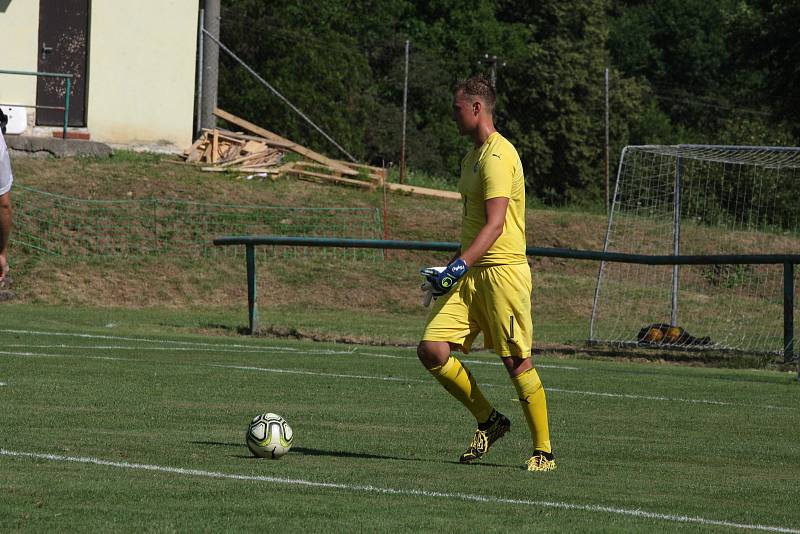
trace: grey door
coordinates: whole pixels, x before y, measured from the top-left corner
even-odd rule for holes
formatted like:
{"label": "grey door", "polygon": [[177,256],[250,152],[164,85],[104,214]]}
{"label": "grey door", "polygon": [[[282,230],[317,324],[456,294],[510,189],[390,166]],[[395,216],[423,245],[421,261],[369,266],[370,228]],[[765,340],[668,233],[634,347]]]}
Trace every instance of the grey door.
{"label": "grey door", "polygon": [[[90,0],[40,0],[38,64],[38,72],[68,73],[73,75],[70,102],[69,126],[86,126],[86,83]],[[37,106],[64,107],[67,81],[63,78],[45,77],[39,76],[37,82]],[[64,114],[63,110],[46,109],[36,109],[37,125],[62,125]]]}

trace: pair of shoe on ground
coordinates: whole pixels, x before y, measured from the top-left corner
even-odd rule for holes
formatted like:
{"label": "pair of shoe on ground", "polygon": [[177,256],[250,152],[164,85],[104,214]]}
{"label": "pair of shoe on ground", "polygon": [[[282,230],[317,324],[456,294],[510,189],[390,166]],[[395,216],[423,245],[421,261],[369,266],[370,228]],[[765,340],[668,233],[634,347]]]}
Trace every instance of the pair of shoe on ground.
{"label": "pair of shoe on ground", "polygon": [[[490,447],[506,433],[510,430],[511,423],[505,416],[494,410],[488,421],[478,427],[469,448],[460,456],[459,463],[472,463],[482,458],[488,451]],[[528,471],[551,471],[556,469],[555,459],[552,453],[536,450],[526,463]]]}

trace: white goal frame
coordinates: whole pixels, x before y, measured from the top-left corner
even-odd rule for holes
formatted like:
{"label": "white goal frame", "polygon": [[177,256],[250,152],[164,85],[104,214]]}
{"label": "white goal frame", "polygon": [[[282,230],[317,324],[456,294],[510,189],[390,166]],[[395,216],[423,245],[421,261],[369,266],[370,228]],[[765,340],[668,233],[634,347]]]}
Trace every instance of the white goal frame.
{"label": "white goal frame", "polygon": [[[626,147],[622,150],[602,251],[644,255],[798,254],[800,250],[800,200],[791,211],[783,191],[800,191],[800,148],[780,147],[698,145],[647,145]],[[716,349],[761,353],[783,353],[788,346],[783,335],[782,290],[784,279],[781,265],[687,265],[653,266],[600,262],[589,327],[589,342],[685,349]],[[642,338],[649,329],[660,328],[664,334],[669,327],[679,327],[686,334],[680,339]]]}

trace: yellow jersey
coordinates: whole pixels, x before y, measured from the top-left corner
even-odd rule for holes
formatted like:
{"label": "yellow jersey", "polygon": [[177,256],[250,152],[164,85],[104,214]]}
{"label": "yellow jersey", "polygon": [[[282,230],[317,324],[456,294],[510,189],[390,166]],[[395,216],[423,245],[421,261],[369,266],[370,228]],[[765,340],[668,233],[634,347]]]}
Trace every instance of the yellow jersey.
{"label": "yellow jersey", "polygon": [[470,150],[461,162],[461,173],[458,187],[463,203],[462,228],[460,242],[463,251],[467,249],[486,222],[485,201],[492,198],[507,197],[509,201],[502,234],[481,258],[476,262],[475,266],[509,265],[527,263],[525,229],[525,183],[521,161],[515,147],[498,132],[493,132],[481,146]]}

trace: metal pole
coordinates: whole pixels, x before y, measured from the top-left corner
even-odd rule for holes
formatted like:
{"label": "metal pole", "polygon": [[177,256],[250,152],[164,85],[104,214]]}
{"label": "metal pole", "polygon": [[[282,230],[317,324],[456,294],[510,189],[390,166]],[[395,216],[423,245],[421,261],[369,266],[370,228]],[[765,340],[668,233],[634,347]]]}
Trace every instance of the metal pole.
{"label": "metal pole", "polygon": [[258,313],[256,299],[256,281],[255,258],[254,244],[246,244],[247,285],[248,289],[248,317],[250,333],[252,335],[258,332]]}
{"label": "metal pole", "polygon": [[604,153],[605,165],[605,176],[606,198],[606,211],[608,216],[610,209],[610,200],[609,195],[610,195],[609,172],[609,69],[607,66],[605,69],[605,149]]}
{"label": "metal pole", "polygon": [[[625,161],[625,157],[629,147],[623,147],[618,165],[617,177],[615,181],[614,195],[611,200],[606,231],[603,246],[603,253],[607,252],[610,242],[613,218],[613,207],[616,199],[620,184],[620,177],[622,174],[623,164]],[[599,299],[602,281],[605,268],[605,260],[600,262],[592,307],[589,329],[589,341],[594,340],[594,328],[597,317]]]}
{"label": "metal pole", "polygon": [[[213,113],[217,105],[219,57],[219,49],[217,45],[213,45],[204,49],[203,58],[203,86],[202,90],[203,100],[202,104],[201,127],[212,128],[216,127],[216,118]],[[203,20],[204,28],[208,35],[218,40],[220,35],[220,0],[204,0],[205,11]]]}
{"label": "metal pole", "polygon": [[[680,229],[681,197],[681,184],[683,173],[683,159],[678,157],[676,163],[674,203],[673,220],[673,255],[678,257],[680,248]],[[671,326],[678,326],[678,298],[679,276],[679,267],[676,263],[672,270],[672,291],[671,314]]]}
{"label": "metal pole", "polygon": [[[794,321],[794,264],[790,262],[785,262],[784,265],[784,329],[784,362],[788,363],[794,360],[794,337],[793,333]],[[798,368],[798,380],[800,380],[800,365]]]}
{"label": "metal pole", "polygon": [[71,78],[66,78],[66,92],[65,101],[64,122],[62,132],[62,139],[67,140],[67,131],[68,125],[70,104],[71,82]]}
{"label": "metal pole", "polygon": [[203,57],[204,41],[203,37],[204,17],[204,9],[199,9],[197,48],[198,46],[197,56],[197,80],[196,109],[196,126],[195,137],[197,137],[202,130],[203,80],[203,69],[204,61]]}
{"label": "metal pole", "polygon": [[405,74],[404,81],[403,104],[402,131],[401,151],[400,160],[399,182],[404,184],[405,166],[405,156],[406,134],[407,106],[408,79],[409,65],[409,49],[410,41],[406,39],[405,48]]}

